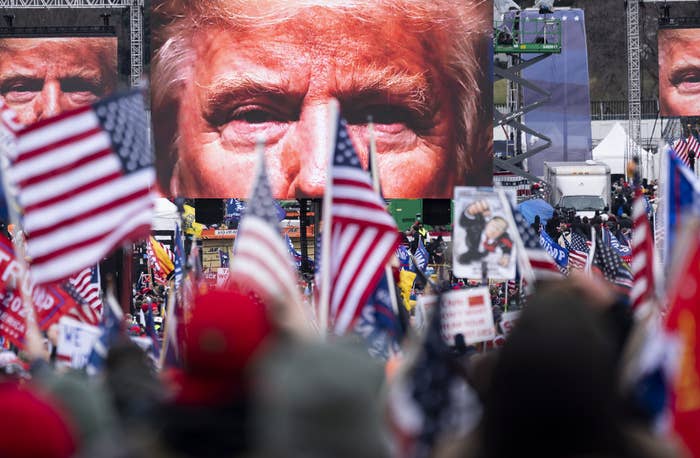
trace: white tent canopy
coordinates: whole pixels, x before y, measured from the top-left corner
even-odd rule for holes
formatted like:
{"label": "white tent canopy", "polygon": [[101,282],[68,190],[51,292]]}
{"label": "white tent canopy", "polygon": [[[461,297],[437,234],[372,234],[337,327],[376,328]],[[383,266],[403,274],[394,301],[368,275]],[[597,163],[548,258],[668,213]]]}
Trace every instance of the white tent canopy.
{"label": "white tent canopy", "polygon": [[166,198],[157,198],[154,207],[154,214],[152,222],[152,230],[175,230],[176,223],[179,221],[179,217],[176,205],[172,203]]}
{"label": "white tent canopy", "polygon": [[[615,123],[611,130],[598,146],[593,149],[592,156],[593,160],[605,163],[610,167],[612,174],[624,174],[626,165],[624,160],[627,147],[628,135],[620,123]],[[658,178],[660,171],[660,154],[653,154],[639,147],[640,156],[641,172],[642,177],[650,179]]]}

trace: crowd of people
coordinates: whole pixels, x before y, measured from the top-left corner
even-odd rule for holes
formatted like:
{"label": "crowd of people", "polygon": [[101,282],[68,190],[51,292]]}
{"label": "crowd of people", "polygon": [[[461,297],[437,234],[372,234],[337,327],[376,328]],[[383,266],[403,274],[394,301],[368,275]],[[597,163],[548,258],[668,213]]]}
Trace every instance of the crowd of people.
{"label": "crowd of people", "polygon": [[[674,438],[653,433],[654,414],[631,387],[621,387],[620,375],[629,357],[626,348],[635,327],[627,304],[599,280],[575,276],[567,280],[540,285],[502,347],[474,347],[461,342],[430,358],[447,358],[451,381],[433,388],[451,394],[450,384],[474,395],[471,404],[455,401],[445,405],[455,418],[468,417],[445,428],[430,441],[431,454],[414,454],[424,442],[423,427],[417,432],[402,426],[407,414],[403,410],[420,399],[412,349],[420,340],[410,328],[402,344],[404,355],[385,364],[370,358],[361,342],[352,336],[324,341],[303,338],[279,327],[270,309],[256,299],[233,290],[207,292],[196,297],[183,330],[183,367],[156,370],[152,361],[123,333],[110,348],[103,373],[92,379],[83,372],[58,370],[44,343],[28,336],[27,349],[20,354],[29,374],[13,371],[10,361],[3,365],[0,399],[5,419],[0,430],[0,456],[17,457],[332,457],[434,456],[439,457],[576,456],[657,457],[684,456],[683,448]],[[408,398],[397,400],[391,393],[408,385]],[[404,455],[407,432],[414,435],[410,453]]]}

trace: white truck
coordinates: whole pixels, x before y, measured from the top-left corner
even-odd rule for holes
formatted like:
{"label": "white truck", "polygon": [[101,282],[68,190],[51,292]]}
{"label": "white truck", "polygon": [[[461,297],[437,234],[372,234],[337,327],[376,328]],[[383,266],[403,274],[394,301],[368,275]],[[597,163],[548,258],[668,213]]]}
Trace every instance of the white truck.
{"label": "white truck", "polygon": [[590,160],[583,162],[544,162],[544,179],[550,187],[549,202],[552,206],[576,210],[576,215],[593,217],[596,210],[603,212],[605,207],[610,207],[611,193],[611,174],[609,166],[603,163]]}

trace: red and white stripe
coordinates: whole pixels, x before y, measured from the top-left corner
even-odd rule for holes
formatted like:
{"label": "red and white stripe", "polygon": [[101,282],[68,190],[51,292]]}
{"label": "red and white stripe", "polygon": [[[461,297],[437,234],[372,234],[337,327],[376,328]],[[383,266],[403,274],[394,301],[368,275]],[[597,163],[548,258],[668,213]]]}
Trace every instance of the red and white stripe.
{"label": "red and white stripe", "polygon": [[298,299],[300,294],[297,285],[297,274],[287,247],[280,234],[279,228],[273,226],[262,218],[254,215],[246,215],[239,225],[234,257],[230,267],[229,278],[239,285],[245,285],[262,295],[264,299],[283,300],[289,303],[299,303]]}
{"label": "red and white stripe", "polygon": [[563,275],[562,268],[559,267],[551,256],[543,249],[526,249],[534,275],[538,280],[557,279],[561,279]]}
{"label": "red and white stripe", "polygon": [[92,268],[86,268],[70,278],[69,282],[73,285],[80,296],[92,309],[100,310],[102,307],[102,301],[100,295],[100,284],[92,281],[93,277],[92,273]]}
{"label": "red and white stripe", "polygon": [[67,287],[67,291],[76,302],[77,306],[71,309],[66,315],[81,322],[93,325],[97,325],[101,322],[102,308],[102,301],[100,295],[100,284],[92,282],[92,268],[87,268],[69,278]]}
{"label": "red and white stripe", "polygon": [[647,215],[644,201],[641,190],[637,189],[635,193],[635,197],[632,210],[633,226],[632,241],[632,253],[631,270],[634,277],[634,281],[630,294],[630,300],[634,311],[640,310],[645,303],[653,300],[654,294],[653,249],[653,240],[649,221]]}
{"label": "red and white stripe", "polygon": [[395,222],[385,208],[384,203],[373,188],[371,178],[367,172],[357,167],[334,165],[332,171],[332,216],[330,230],[330,280],[329,317],[334,333],[340,335],[346,333],[352,326],[380,278],[388,259],[392,256],[399,240],[398,230]]}
{"label": "red and white stripe", "polygon": [[[690,165],[688,153],[691,150],[692,142],[693,137],[692,136],[688,139],[684,139],[682,138],[675,141],[673,145],[673,148],[679,158],[686,166]],[[693,149],[697,154],[698,150]]]}
{"label": "red and white stripe", "polygon": [[17,155],[10,170],[11,181],[19,187],[18,201],[24,212],[23,227],[28,236],[27,253],[30,258],[33,277],[38,284],[62,280],[88,266],[96,264],[108,252],[126,238],[135,238],[149,234],[154,196],[150,189],[155,177],[154,168],[148,167],[127,175],[123,173],[120,161],[112,149],[110,137],[102,128],[92,107],[84,107],[37,123],[19,132],[17,142]]}

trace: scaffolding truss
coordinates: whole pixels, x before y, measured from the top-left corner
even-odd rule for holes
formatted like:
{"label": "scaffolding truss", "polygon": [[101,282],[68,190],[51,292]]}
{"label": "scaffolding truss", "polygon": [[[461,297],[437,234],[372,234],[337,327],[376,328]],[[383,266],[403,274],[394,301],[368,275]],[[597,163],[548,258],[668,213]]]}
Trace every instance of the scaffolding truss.
{"label": "scaffolding truss", "polygon": [[631,158],[639,156],[641,141],[641,86],[640,63],[640,38],[639,15],[639,2],[636,0],[627,0],[627,28],[628,74],[628,135],[625,159],[625,163],[628,163]]}

